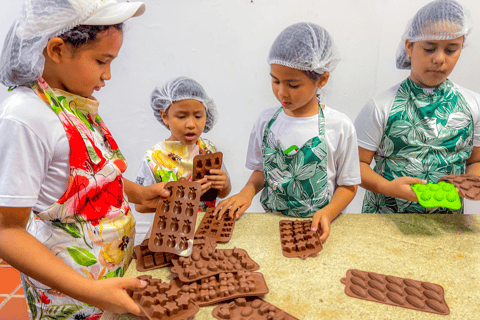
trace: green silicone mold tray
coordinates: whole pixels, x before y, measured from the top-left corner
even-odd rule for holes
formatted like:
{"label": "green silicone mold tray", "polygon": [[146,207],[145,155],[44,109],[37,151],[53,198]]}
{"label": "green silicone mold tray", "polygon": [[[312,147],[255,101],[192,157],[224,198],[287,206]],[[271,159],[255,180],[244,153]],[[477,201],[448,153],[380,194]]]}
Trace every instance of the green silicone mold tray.
{"label": "green silicone mold tray", "polygon": [[457,210],[461,208],[461,201],[457,191],[454,185],[443,181],[436,183],[420,184],[416,184],[412,185],[412,188],[416,194],[420,204],[421,205],[426,208],[441,207],[447,208],[453,210]]}

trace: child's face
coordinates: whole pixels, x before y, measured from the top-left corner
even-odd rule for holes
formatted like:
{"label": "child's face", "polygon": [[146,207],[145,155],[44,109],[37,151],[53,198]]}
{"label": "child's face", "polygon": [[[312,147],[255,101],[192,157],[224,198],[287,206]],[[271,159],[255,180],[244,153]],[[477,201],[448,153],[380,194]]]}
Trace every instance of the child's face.
{"label": "child's face", "polygon": [[173,102],[167,110],[167,112],[161,112],[161,115],[164,122],[169,128],[171,132],[171,136],[166,140],[171,141],[178,141],[185,145],[191,145],[195,144],[203,131],[206,121],[206,110],[204,105],[200,101],[191,99],[190,99]]}
{"label": "child's face", "polygon": [[327,83],[329,74],[327,71],[319,77],[315,82],[300,70],[276,64],[271,64],[272,89],[275,96],[281,103],[284,108],[285,113],[290,116],[297,117],[305,117],[317,114],[319,106],[316,95],[318,89]]}
{"label": "child's face", "polygon": [[105,86],[105,81],[111,79],[111,63],[117,56],[123,41],[123,32],[112,27],[99,33],[94,41],[76,49],[69,45],[64,48],[63,55],[61,61],[58,65],[57,79],[57,83],[49,83],[50,86],[84,97],[91,97],[94,91],[98,91],[101,87]]}
{"label": "child's face", "polygon": [[406,51],[411,59],[411,70],[410,79],[422,87],[429,88],[436,88],[444,82],[453,70],[460,56],[462,49],[464,38],[463,36],[452,40],[434,40],[420,41],[413,43],[406,39]]}

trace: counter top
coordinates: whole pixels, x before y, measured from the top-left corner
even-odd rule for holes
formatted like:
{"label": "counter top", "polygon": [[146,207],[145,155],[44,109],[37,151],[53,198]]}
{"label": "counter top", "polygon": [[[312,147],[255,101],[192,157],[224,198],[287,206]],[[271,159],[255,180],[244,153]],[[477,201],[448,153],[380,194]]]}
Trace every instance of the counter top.
{"label": "counter top", "polygon": [[[304,260],[297,258],[285,258],[282,254],[280,242],[279,221],[292,218],[269,213],[247,213],[237,221],[231,241],[225,244],[219,244],[217,248],[229,248],[238,247],[246,250],[251,258],[259,264],[270,291],[264,299],[300,319],[435,319],[480,319],[480,215],[474,215],[342,214],[332,223],[330,236],[318,256]],[[450,316],[444,316],[352,298],[346,295],[340,279],[345,276],[348,269],[357,269],[439,284],[444,288],[446,302],[450,309]],[[134,260],[127,271],[125,277],[146,274],[168,281],[171,274],[167,267],[143,273],[137,272]],[[106,312],[100,320],[119,320],[142,319],[132,315],[117,315]],[[211,307],[201,307],[195,318],[196,320],[213,319]],[[198,214],[197,227],[203,215]]]}

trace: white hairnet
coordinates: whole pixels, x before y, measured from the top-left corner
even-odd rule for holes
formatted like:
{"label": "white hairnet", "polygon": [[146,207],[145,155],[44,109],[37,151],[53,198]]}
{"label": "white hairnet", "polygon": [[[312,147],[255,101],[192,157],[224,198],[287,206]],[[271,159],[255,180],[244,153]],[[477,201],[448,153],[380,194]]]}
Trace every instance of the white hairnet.
{"label": "white hairnet", "polygon": [[283,30],[275,40],[270,50],[267,63],[283,65],[292,68],[307,71],[313,71],[319,74],[323,74],[326,71],[332,72],[340,60],[340,57],[331,36],[325,29],[318,25],[312,23],[301,22],[292,25]]}
{"label": "white hairnet", "polygon": [[405,41],[408,40],[413,43],[418,41],[433,40],[449,40],[458,38],[462,36],[467,36],[470,32],[472,28],[472,22],[470,14],[464,7],[454,0],[437,0],[427,4],[419,10],[413,18],[408,23],[397,50],[396,59],[396,65],[398,69],[410,69],[411,61],[406,52],[405,47]]}
{"label": "white hairnet", "polygon": [[6,37],[0,59],[0,82],[6,86],[27,85],[41,77],[45,62],[43,51],[49,39],[65,32],[84,22],[89,22],[93,16],[96,22],[108,21],[108,19],[125,20],[130,17],[142,14],[145,7],[143,3],[118,3],[114,0],[24,0],[20,16],[13,23]]}
{"label": "white hairnet", "polygon": [[213,100],[208,96],[206,92],[200,84],[194,80],[186,77],[177,77],[163,85],[161,88],[157,87],[152,91],[150,103],[156,117],[159,122],[165,125],[161,117],[161,111],[167,112],[167,110],[173,102],[183,100],[193,99],[201,102],[206,107],[206,123],[203,132],[207,132],[211,130],[217,121],[218,113],[216,106]]}

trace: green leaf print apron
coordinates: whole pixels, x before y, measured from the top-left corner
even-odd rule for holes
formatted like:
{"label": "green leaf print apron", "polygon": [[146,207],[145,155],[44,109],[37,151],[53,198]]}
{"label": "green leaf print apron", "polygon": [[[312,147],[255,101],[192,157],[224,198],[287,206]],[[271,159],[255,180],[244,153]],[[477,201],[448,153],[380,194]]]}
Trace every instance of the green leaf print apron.
{"label": "green leaf print apron", "polygon": [[264,131],[262,152],[264,161],[263,166],[265,186],[262,192],[260,200],[265,211],[272,212],[278,212],[288,216],[303,217],[311,217],[320,209],[329,203],[329,195],[327,183],[327,152],[325,136],[325,121],[323,111],[320,106],[318,116],[318,135],[308,140],[294,155],[286,155],[280,141],[271,131],[271,126],[284,108],[280,107],[269,122]]}
{"label": "green leaf print apron", "polygon": [[[406,79],[400,86],[395,98],[380,145],[374,157],[376,163],[374,171],[389,181],[404,176],[414,177],[423,179],[430,183],[436,183],[443,175],[454,174],[459,175],[465,173],[466,163],[472,153],[473,145],[473,119],[465,99],[451,81],[447,80],[431,93],[425,91],[410,79]],[[444,208],[424,208],[418,203],[373,193],[367,189],[365,196],[362,211],[366,213],[463,213],[463,207],[457,211]]]}

